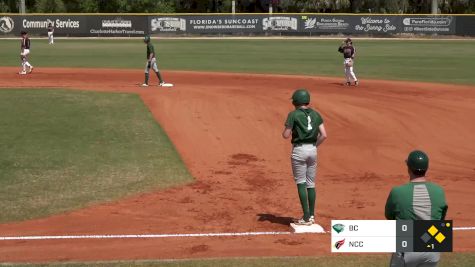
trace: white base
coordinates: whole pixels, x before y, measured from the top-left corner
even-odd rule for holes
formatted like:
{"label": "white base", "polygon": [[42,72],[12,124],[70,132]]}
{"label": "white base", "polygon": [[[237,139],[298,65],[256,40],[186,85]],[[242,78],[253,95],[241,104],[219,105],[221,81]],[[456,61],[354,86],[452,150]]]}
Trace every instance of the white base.
{"label": "white base", "polygon": [[296,233],[325,233],[325,231],[322,226],[318,225],[320,224],[304,225],[297,225],[293,223],[291,223],[290,226],[293,232]]}
{"label": "white base", "polygon": [[174,85],[170,83],[165,83],[160,86],[164,87],[173,87]]}

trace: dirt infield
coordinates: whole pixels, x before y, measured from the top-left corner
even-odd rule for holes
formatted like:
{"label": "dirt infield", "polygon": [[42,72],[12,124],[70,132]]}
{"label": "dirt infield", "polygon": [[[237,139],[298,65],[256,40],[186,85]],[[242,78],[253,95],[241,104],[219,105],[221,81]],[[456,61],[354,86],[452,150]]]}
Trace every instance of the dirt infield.
{"label": "dirt infield", "polygon": [[[339,79],[315,77],[184,72],[164,72],[166,80],[175,84],[175,88],[137,87],[144,77],[141,71],[38,68],[33,75],[22,76],[15,74],[16,68],[0,68],[0,87],[64,88],[135,93],[139,95],[169,136],[197,181],[188,186],[144,194],[114,202],[37,220],[0,225],[0,236],[51,235],[195,233],[263,231],[288,231],[289,218],[300,216],[300,209],[289,163],[290,144],[280,136],[286,115],[292,108],[289,98],[295,88],[307,87],[312,95],[312,104],[323,116],[329,137],[319,150],[319,166],[317,180],[317,220],[328,229],[331,219],[384,219],[384,204],[390,188],[407,180],[404,159],[409,151],[418,148],[427,151],[431,159],[430,179],[445,187],[449,204],[448,219],[454,219],[455,226],[475,226],[475,217],[471,212],[475,198],[475,122],[475,87],[382,81],[363,81],[358,88],[341,86]],[[20,262],[192,258],[232,256],[289,256],[327,254],[330,250],[329,235],[278,235],[258,237],[211,237],[140,239],[0,241],[0,262]],[[455,251],[475,251],[475,233],[471,231],[457,231],[454,245]]]}

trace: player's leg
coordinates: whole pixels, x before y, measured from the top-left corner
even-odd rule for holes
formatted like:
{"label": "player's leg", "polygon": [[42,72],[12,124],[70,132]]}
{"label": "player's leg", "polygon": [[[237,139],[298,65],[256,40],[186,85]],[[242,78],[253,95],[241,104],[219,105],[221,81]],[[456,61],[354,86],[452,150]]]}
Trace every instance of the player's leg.
{"label": "player's leg", "polygon": [[[25,66],[29,68],[29,72],[28,70],[29,74],[31,72],[33,68],[31,64],[29,63],[28,58],[30,51],[29,53],[29,49],[25,49],[23,54],[25,59]],[[26,67],[25,70],[26,72]]]}
{"label": "player's leg", "polygon": [[308,145],[306,148],[307,155],[306,164],[307,164],[306,177],[307,192],[309,207],[309,214],[314,223],[315,217],[316,195],[315,183],[317,168],[317,151],[316,147],[312,145]]}
{"label": "player's leg", "polygon": [[346,85],[351,85],[350,78],[351,77],[349,67],[347,66],[348,62],[349,59],[345,59],[344,61],[345,75],[346,81]]}
{"label": "player's leg", "polygon": [[358,85],[358,81],[356,76],[354,72],[354,68],[353,67],[349,67],[349,73],[350,77],[355,83],[355,85]]}
{"label": "player's leg", "polygon": [[26,74],[26,58],[23,53],[19,54],[21,55],[20,57],[21,61],[22,71],[20,71],[20,74]]}
{"label": "player's leg", "polygon": [[159,79],[159,84],[163,84],[164,82],[162,78],[161,74],[158,68],[158,66],[156,60],[154,62],[153,60],[152,67],[156,74],[158,79]]}
{"label": "player's leg", "polygon": [[302,209],[303,213],[303,217],[302,219],[306,222],[299,222],[301,223],[309,222],[308,221],[310,217],[309,210],[307,193],[306,172],[307,165],[305,160],[302,156],[303,152],[302,146],[298,146],[293,148],[291,162],[293,175],[296,183],[300,202]]}
{"label": "player's leg", "polygon": [[53,44],[54,43],[53,36],[53,32],[48,32],[48,38],[49,44]]}
{"label": "player's leg", "polygon": [[403,259],[404,258],[405,267],[435,267],[437,266],[440,259],[440,253],[436,252],[407,252],[409,253],[404,253]]}
{"label": "player's leg", "polygon": [[149,78],[149,72],[151,65],[150,67],[151,63],[150,65],[148,61],[147,60],[144,71],[145,73],[145,79],[143,84],[141,85],[144,86],[148,86]]}
{"label": "player's leg", "polygon": [[393,253],[391,257],[390,263],[390,267],[405,267],[404,256],[404,255],[405,254],[397,252],[399,253]]}
{"label": "player's leg", "polygon": [[33,66],[29,63],[28,58],[27,56],[26,59],[25,65],[29,68],[28,73],[31,73],[33,70]]}

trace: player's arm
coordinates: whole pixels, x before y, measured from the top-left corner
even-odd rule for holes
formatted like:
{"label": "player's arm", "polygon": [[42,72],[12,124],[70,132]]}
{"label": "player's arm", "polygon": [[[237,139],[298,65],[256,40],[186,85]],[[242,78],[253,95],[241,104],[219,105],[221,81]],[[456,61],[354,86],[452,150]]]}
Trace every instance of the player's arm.
{"label": "player's arm", "polygon": [[288,139],[291,135],[292,133],[292,129],[290,128],[285,127],[283,133],[282,131],[282,136],[284,139]]}
{"label": "player's arm", "polygon": [[294,119],[292,115],[292,113],[289,113],[285,123],[285,125],[284,129],[282,133],[282,136],[284,139],[288,139],[292,134],[292,130],[294,123]]}
{"label": "player's arm", "polygon": [[392,189],[387,199],[385,207],[385,215],[386,219],[390,220],[394,220],[395,218],[395,206],[393,196],[393,192]]}
{"label": "player's arm", "polygon": [[151,49],[149,57],[149,63],[155,56],[155,50],[153,45],[151,45]]}
{"label": "player's arm", "polygon": [[351,58],[354,59],[355,57],[356,52],[356,48],[354,47],[352,47],[352,53]]}
{"label": "player's arm", "polygon": [[148,61],[148,68],[151,68],[152,60],[154,57],[154,50],[152,50],[149,56]]}
{"label": "player's arm", "polygon": [[320,132],[317,138],[316,145],[317,147],[324,142],[327,138],[327,133],[323,123],[322,122],[319,126],[319,132]]}
{"label": "player's arm", "polygon": [[448,209],[448,205],[445,198],[445,192],[443,195],[443,204],[444,204],[442,208],[441,220],[445,220]]}
{"label": "player's arm", "polygon": [[344,43],[343,43],[339,46],[338,51],[338,52],[343,53],[343,49]]}

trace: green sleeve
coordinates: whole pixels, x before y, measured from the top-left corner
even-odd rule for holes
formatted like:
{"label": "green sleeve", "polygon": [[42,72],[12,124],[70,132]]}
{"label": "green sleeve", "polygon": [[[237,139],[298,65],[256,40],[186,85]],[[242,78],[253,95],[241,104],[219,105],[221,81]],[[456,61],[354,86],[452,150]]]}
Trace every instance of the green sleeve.
{"label": "green sleeve", "polygon": [[386,219],[390,220],[394,220],[395,218],[395,202],[393,194],[393,190],[392,189],[387,199],[385,209],[385,215]]}
{"label": "green sleeve", "polygon": [[287,117],[285,124],[285,127],[288,128],[293,129],[295,120],[294,113],[292,112],[290,112]]}
{"label": "green sleeve", "polygon": [[318,128],[321,124],[323,124],[323,119],[319,112],[318,112],[314,110],[312,111],[314,111],[315,119],[315,123]]}
{"label": "green sleeve", "polygon": [[323,124],[323,120],[322,116],[318,113],[317,112],[318,116],[317,126],[321,126],[319,125]]}
{"label": "green sleeve", "polygon": [[448,209],[448,205],[447,205],[443,208],[442,213],[442,218],[440,219],[445,220]]}
{"label": "green sleeve", "polygon": [[446,215],[448,210],[448,205],[446,201],[445,193],[441,187],[441,193],[442,197],[441,202],[441,220],[445,220]]}
{"label": "green sleeve", "polygon": [[448,206],[446,200],[445,193],[442,187],[434,183],[430,182],[426,184],[429,194],[431,201],[431,218],[434,220],[444,219],[446,215],[448,208]]}

